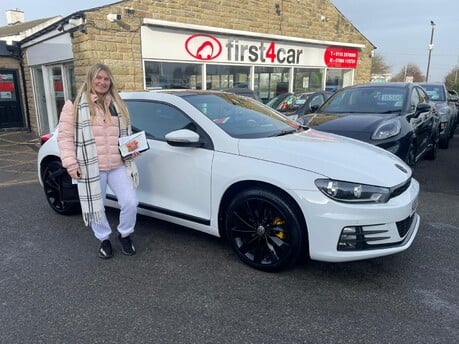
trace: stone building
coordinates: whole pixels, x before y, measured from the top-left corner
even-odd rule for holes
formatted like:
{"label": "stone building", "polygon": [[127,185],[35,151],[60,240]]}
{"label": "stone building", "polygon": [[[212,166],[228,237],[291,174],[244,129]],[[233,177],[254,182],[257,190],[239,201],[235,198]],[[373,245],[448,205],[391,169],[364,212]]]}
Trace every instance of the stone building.
{"label": "stone building", "polygon": [[19,10],[7,10],[6,15],[8,25],[0,28],[0,129],[9,129],[26,128],[31,121],[25,117],[29,115],[28,107],[27,94],[24,87],[25,66],[21,57],[21,51],[18,42],[61,19],[63,17],[56,17],[40,19],[27,22],[24,21],[24,13]]}
{"label": "stone building", "polygon": [[24,78],[27,107],[26,126],[38,135],[48,132],[57,124],[60,110],[65,100],[73,98],[90,65],[100,61],[110,66],[121,90],[180,88],[213,89],[236,87],[246,87],[255,91],[265,102],[282,92],[303,92],[324,89],[334,90],[349,85],[370,81],[371,58],[375,46],[328,0],[154,0],[126,0],[100,7],[78,11],[21,40],[18,45],[21,62],[24,66]]}

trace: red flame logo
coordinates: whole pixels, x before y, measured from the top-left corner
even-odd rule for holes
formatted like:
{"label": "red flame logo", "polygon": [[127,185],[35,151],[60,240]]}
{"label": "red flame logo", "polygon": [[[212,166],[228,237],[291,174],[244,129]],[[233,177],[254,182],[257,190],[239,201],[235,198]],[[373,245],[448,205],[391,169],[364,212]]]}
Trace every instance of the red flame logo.
{"label": "red flame logo", "polygon": [[187,39],[185,43],[185,47],[188,54],[197,59],[206,61],[215,59],[221,54],[222,50],[222,46],[219,40],[215,37],[211,35],[205,34],[194,34]]}

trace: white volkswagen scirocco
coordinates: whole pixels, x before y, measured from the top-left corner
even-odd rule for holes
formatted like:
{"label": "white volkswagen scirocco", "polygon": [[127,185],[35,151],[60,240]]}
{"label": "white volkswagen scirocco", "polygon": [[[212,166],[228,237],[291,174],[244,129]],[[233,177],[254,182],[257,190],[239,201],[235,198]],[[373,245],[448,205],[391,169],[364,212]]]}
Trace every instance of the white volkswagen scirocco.
{"label": "white volkswagen scirocco", "polygon": [[[311,259],[332,262],[360,260],[398,253],[410,247],[418,230],[420,219],[416,212],[419,188],[410,168],[401,160],[387,151],[359,141],[302,127],[295,122],[257,101],[231,93],[212,91],[182,90],[178,91],[121,93],[131,113],[133,130],[146,132],[150,148],[136,159],[140,175],[140,184],[137,190],[140,214],[147,215],[227,239],[236,253],[243,262],[254,268],[271,271],[289,266],[305,251]],[[57,128],[38,152],[38,174],[51,208],[59,214],[70,214],[79,210],[79,204],[64,200],[63,195],[62,170],[56,138],[58,134]],[[108,189],[107,206],[118,206],[113,193]]]}

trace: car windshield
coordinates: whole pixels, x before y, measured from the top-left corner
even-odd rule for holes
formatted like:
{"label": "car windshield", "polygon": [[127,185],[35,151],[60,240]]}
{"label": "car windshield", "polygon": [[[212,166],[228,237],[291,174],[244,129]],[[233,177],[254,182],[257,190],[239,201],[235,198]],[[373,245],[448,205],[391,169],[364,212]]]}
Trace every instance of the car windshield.
{"label": "car windshield", "polygon": [[291,93],[282,93],[273,98],[265,104],[268,106],[272,108],[277,108],[278,105],[289,96],[293,94]]}
{"label": "car windshield", "polygon": [[387,86],[377,87],[374,86],[370,87],[360,87],[345,89],[341,90],[329,99],[321,108],[321,112],[338,113],[366,113],[364,114],[375,113],[379,114],[386,113],[388,114],[402,111],[407,98],[405,88]]}
{"label": "car windshield", "polygon": [[445,97],[444,90],[443,86],[437,85],[422,85],[428,95],[430,100],[435,101],[445,101]]}
{"label": "car windshield", "polygon": [[313,93],[312,92],[310,93],[305,93],[297,95],[294,101],[294,106],[296,106],[298,107],[302,105],[311,97]]}
{"label": "car windshield", "polygon": [[237,138],[255,138],[284,135],[284,134],[297,131],[298,124],[259,102],[249,98],[227,93],[218,94],[215,93],[211,94],[190,94],[181,96],[231,136]]}

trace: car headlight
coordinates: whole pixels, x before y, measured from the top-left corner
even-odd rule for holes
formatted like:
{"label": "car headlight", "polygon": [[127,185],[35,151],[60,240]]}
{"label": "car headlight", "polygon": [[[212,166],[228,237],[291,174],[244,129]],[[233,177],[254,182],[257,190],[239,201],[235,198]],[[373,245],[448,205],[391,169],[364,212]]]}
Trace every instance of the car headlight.
{"label": "car headlight", "polygon": [[437,107],[439,115],[444,115],[449,114],[449,110],[450,110],[448,106],[439,106]]}
{"label": "car headlight", "polygon": [[395,136],[399,134],[401,130],[401,126],[400,121],[396,119],[394,119],[386,121],[379,125],[372,135],[371,139],[376,140],[381,140],[389,138]]}
{"label": "car headlight", "polygon": [[315,183],[319,190],[331,199],[342,202],[357,203],[385,203],[389,200],[391,191],[390,188],[381,187],[363,184],[327,179],[316,179]]}

